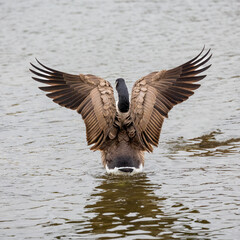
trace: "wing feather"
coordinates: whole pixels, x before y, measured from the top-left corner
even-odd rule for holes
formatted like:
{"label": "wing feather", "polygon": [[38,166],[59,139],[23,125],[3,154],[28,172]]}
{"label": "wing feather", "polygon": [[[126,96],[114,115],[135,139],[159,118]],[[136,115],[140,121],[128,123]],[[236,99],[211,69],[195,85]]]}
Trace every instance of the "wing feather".
{"label": "wing feather", "polygon": [[132,91],[131,104],[131,116],[135,127],[139,142],[145,150],[150,152],[153,151],[152,145],[157,147],[164,118],[168,117],[168,113],[175,105],[184,101],[194,94],[194,90],[198,89],[201,85],[195,83],[207,77],[204,75],[196,76],[206,70],[212,65],[204,66],[211,58],[210,49],[203,55],[204,49],[195,57],[189,61],[175,68],[168,70],[163,70],[159,72],[154,72],[140,79],[135,83]]}
{"label": "wing feather", "polygon": [[50,98],[52,98],[54,102],[62,106],[75,110],[82,115],[86,126],[87,141],[89,145],[94,144],[91,149],[94,150],[99,150],[107,137],[110,135],[110,131],[113,127],[113,123],[116,115],[116,107],[112,88],[109,82],[103,79],[93,75],[87,74],[74,75],[65,73],[48,67],[44,65],[37,60],[39,67],[31,63],[31,65],[34,69],[29,70],[38,77],[31,77],[36,81],[49,85],[42,87],[38,87],[42,90],[49,93],[45,94]]}

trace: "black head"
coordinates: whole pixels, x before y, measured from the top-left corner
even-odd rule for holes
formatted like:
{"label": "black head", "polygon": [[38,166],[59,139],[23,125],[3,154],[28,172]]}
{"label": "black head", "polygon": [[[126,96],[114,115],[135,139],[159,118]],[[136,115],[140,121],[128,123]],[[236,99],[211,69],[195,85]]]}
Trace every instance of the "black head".
{"label": "black head", "polygon": [[129,109],[129,95],[127,87],[124,79],[122,78],[118,78],[116,81],[116,89],[118,93],[118,97],[119,101],[118,102],[118,107],[120,112],[127,112]]}
{"label": "black head", "polygon": [[125,85],[126,86],[125,80],[122,78],[118,78],[118,80],[117,78],[115,82],[116,84],[116,88],[117,90],[123,86]]}

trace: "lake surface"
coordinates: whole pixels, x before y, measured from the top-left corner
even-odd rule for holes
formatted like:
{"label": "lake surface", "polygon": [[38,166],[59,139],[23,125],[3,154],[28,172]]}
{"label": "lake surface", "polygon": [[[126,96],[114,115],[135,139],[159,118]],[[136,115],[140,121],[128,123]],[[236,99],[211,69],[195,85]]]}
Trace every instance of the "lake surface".
{"label": "lake surface", "polygon": [[[240,1],[205,1],[129,1],[86,1],[28,1],[2,1],[0,3],[0,139],[0,239],[174,239],[239,239],[240,233],[240,68],[240,50],[239,46],[240,32]],[[70,73],[90,73],[103,77],[114,85],[115,79],[121,77],[125,79],[130,89],[136,80],[153,71],[176,67],[198,54],[204,45],[212,50],[213,56],[211,60],[212,66],[207,72],[207,76],[201,83],[202,85],[189,100],[175,107],[170,113],[163,126],[159,147],[151,154],[146,154],[144,173],[131,177],[108,176],[102,166],[99,152],[91,152],[85,143],[85,127],[80,115],[73,111],[58,106],[45,96],[37,87],[42,85],[34,82],[28,69],[36,57],[46,65]]]}

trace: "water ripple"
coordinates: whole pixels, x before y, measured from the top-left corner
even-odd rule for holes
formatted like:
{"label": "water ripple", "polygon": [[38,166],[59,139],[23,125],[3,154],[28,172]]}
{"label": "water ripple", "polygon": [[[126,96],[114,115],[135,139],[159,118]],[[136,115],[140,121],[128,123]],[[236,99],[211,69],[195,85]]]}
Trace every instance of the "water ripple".
{"label": "water ripple", "polygon": [[[0,11],[1,24],[0,39],[0,80],[1,86],[0,119],[0,165],[1,169],[0,208],[0,239],[177,239],[238,239],[240,235],[239,223],[240,219],[239,206],[240,166],[239,162],[240,144],[239,132],[240,106],[239,47],[239,0],[225,1],[154,1],[86,1],[26,1],[2,1]],[[123,178],[106,176],[101,164],[101,155],[97,152],[91,152],[86,144],[84,123],[80,116],[74,112],[57,106],[39,91],[37,83],[32,81],[28,68],[35,57],[54,68],[71,73],[92,73],[107,79],[113,84],[116,78],[125,78],[130,89],[137,79],[155,70],[172,68],[191,58],[205,45],[212,48],[213,56],[207,78],[202,81],[200,89],[188,100],[171,111],[163,126],[159,147],[155,149],[153,154],[146,154],[145,173],[131,178]]]}

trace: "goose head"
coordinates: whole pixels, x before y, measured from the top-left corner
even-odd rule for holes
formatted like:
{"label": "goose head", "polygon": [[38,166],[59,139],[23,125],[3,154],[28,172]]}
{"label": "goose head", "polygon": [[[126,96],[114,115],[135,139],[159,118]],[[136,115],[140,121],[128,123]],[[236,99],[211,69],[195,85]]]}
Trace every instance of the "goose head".
{"label": "goose head", "polygon": [[118,110],[123,113],[129,111],[129,104],[130,106],[129,99],[129,95],[127,86],[124,79],[123,78],[120,78],[116,79],[116,89],[118,93]]}

